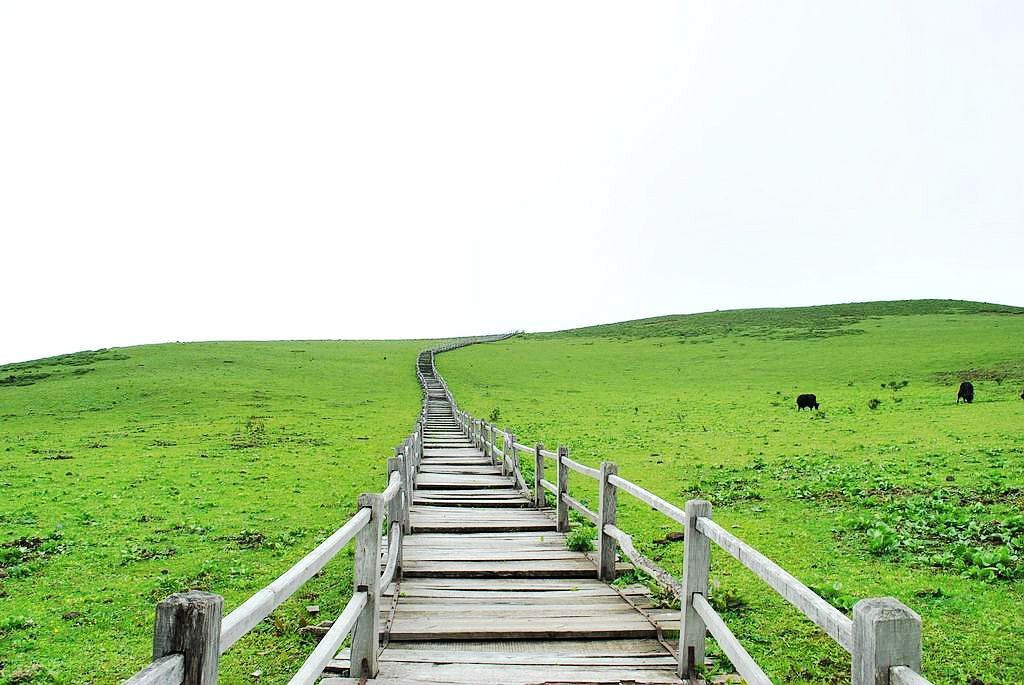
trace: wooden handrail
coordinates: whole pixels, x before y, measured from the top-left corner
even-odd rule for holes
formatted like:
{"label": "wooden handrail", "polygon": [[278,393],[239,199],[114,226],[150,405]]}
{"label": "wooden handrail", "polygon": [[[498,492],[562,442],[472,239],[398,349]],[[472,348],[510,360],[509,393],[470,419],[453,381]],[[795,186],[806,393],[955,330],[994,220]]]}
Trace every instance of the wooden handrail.
{"label": "wooden handrail", "polygon": [[890,681],[891,685],[932,685],[929,681],[912,669],[906,666],[894,666],[890,668]]}
{"label": "wooden handrail", "polygon": [[695,607],[708,629],[747,685],[773,685],[773,683],[748,653],[703,595],[694,595],[693,602]]}
{"label": "wooden handrail", "polygon": [[369,601],[367,592],[356,591],[334,623],[311,653],[302,666],[289,681],[289,685],[311,685],[321,677],[324,668],[335,656],[346,638],[353,628],[360,613]]}
{"label": "wooden handrail", "polygon": [[656,580],[659,584],[667,589],[678,598],[682,596],[682,584],[648,557],[637,551],[632,541],[632,537],[614,525],[606,524],[604,528],[605,533],[611,536],[616,542],[630,561]]}
{"label": "wooden handrail", "polygon": [[392,472],[392,473],[389,479],[389,485],[381,494],[382,504],[387,504],[401,491],[402,481],[401,475],[397,472]]}
{"label": "wooden handrail", "polygon": [[156,659],[141,671],[123,682],[123,685],[180,685],[183,681],[185,673],[184,666],[185,656],[180,653],[176,653]]}
{"label": "wooden handrail", "polygon": [[390,530],[388,538],[388,555],[385,568],[380,577],[380,589],[382,593],[394,580],[398,565],[398,561],[403,541],[403,537],[400,523],[396,521],[390,524]]}
{"label": "wooden handrail", "polygon": [[572,470],[595,479],[599,479],[600,475],[599,470],[587,466],[566,457],[562,461]]}
{"label": "wooden handrail", "polygon": [[[857,644],[853,621],[767,557],[720,526],[710,518],[710,504],[692,499],[685,510],[617,475],[614,464],[606,461],[599,470],[569,459],[566,447],[554,452],[538,446],[531,447],[509,439],[509,433],[460,409],[434,364],[431,356],[432,369],[462,426],[473,426],[486,456],[500,457],[503,467],[510,460],[513,474],[518,477],[520,453],[534,456],[536,469],[546,459],[554,460],[558,468],[557,484],[545,479],[539,470],[534,480],[534,500],[537,506],[544,506],[543,490],[553,493],[558,507],[557,530],[564,530],[565,513],[571,508],[599,526],[599,535],[602,545],[618,546],[634,565],[645,571],[661,585],[683,599],[684,617],[679,654],[681,676],[688,677],[683,662],[693,656],[695,641],[700,640],[698,664],[703,661],[703,632],[708,629],[748,683],[769,685],[771,681],[749,655],[706,599],[709,558],[705,548],[712,541],[753,572],[857,659],[876,658],[875,645],[885,631],[873,633],[865,627],[864,644]],[[616,492],[622,490],[687,528],[687,552],[682,585],[653,561],[636,550],[632,537],[614,525]],[[906,660],[902,665],[897,663],[880,670],[864,667],[862,671],[885,675],[859,676],[854,668],[853,685],[931,685]],[[567,476],[570,469],[598,480],[602,499],[600,513],[593,512],[567,493]],[[907,611],[906,630],[918,632],[917,645],[910,639],[901,645],[902,653],[913,655],[920,661],[920,618],[894,600],[890,600]],[[883,650],[884,658],[893,658],[899,650]],[[497,449],[497,434],[504,436],[503,449]],[[698,623],[687,632],[687,618]],[[598,577],[607,570],[603,558]],[[686,514],[691,504],[695,504],[692,517]],[[682,647],[691,644],[689,656]],[[693,563],[704,568],[690,568]]]}
{"label": "wooden handrail", "polygon": [[598,518],[597,514],[585,506],[580,502],[567,494],[562,494],[563,499],[571,508],[579,513],[595,525],[598,525]]}
{"label": "wooden handrail", "polygon": [[852,620],[775,563],[749,545],[730,533],[710,519],[701,517],[694,524],[698,530],[748,568],[829,635],[848,652],[853,651]]}
{"label": "wooden handrail", "polygon": [[682,525],[686,524],[685,512],[678,507],[655,495],[631,482],[616,475],[609,476],[609,481],[618,488],[628,493]]}
{"label": "wooden handrail", "polygon": [[267,586],[256,593],[225,617],[221,627],[220,652],[224,653],[244,635],[290,597],[294,592],[323,568],[369,521],[370,514],[368,509],[363,508],[342,527],[292,567]]}

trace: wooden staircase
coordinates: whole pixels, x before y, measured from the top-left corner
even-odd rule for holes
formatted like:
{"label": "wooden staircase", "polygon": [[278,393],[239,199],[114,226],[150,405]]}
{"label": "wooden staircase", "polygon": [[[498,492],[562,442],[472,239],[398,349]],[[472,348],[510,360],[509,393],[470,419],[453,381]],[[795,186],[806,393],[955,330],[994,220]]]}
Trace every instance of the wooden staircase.
{"label": "wooden staircase", "polygon": [[[682,683],[675,671],[677,661],[659,637],[657,626],[612,586],[596,579],[596,565],[586,554],[568,550],[549,510],[538,509],[461,430],[428,356],[418,361],[426,383],[427,400],[423,455],[410,510],[412,534],[404,539],[401,582],[390,585],[382,599],[382,649],[379,675],[367,683],[452,684],[601,683]],[[343,651],[326,672],[344,673],[347,668],[347,653]],[[324,685],[358,682],[348,677],[324,677]]]}

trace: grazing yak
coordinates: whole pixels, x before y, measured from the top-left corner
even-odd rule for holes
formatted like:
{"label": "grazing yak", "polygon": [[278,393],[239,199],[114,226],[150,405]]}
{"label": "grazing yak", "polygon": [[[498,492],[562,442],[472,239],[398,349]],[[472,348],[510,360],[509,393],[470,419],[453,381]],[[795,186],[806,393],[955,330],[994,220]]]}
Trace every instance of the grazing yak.
{"label": "grazing yak", "polygon": [[965,381],[960,384],[958,391],[956,403],[959,404],[962,399],[966,403],[972,403],[974,398],[974,388],[972,382]]}
{"label": "grazing yak", "polygon": [[812,408],[816,410],[820,407],[814,394],[799,394],[796,399],[798,410],[808,409]]}

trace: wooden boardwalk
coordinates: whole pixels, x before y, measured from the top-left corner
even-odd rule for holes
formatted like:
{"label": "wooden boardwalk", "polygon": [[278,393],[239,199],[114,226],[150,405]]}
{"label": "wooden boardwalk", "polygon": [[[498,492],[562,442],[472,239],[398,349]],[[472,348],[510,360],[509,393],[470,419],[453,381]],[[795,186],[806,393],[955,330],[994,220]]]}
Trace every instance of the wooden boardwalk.
{"label": "wooden boardwalk", "polygon": [[[381,492],[359,494],[356,513],[285,572],[223,616],[224,597],[205,591],[177,592],[156,605],[152,661],[126,681],[124,685],[214,685],[221,655],[274,612],[354,540],[354,592],[336,619],[309,627],[321,637],[288,685],[365,683],[409,684],[682,683],[700,685],[709,634],[746,684],[774,685],[715,609],[708,595],[712,544],[741,564],[851,655],[851,685],[930,685],[922,675],[922,618],[894,597],[864,598],[855,604],[850,618],[772,560],[713,520],[711,502],[693,498],[682,508],[620,476],[615,462],[603,461],[598,469],[571,459],[565,444],[552,451],[518,442],[516,436],[462,410],[434,368],[433,355],[470,344],[506,339],[509,334],[458,340],[420,353],[417,372],[425,394],[421,416],[388,463],[388,484]],[[683,572],[681,582],[636,548],[632,535],[618,526],[617,514],[620,492],[657,511],[684,529]],[[624,568],[620,555],[681,601],[679,610],[655,609],[645,586],[616,587],[608,584]],[[570,529],[570,511],[596,525],[598,550],[592,556],[567,550],[563,533]],[[581,474],[599,486],[596,511],[570,495],[569,472]],[[523,459],[534,463],[533,486],[523,478]],[[545,479],[545,461],[553,461],[557,478]],[[668,633],[679,635],[675,650],[661,638]],[[549,495],[556,504],[553,512],[543,506]],[[351,649],[339,650],[351,638]]]}
{"label": "wooden boardwalk", "polygon": [[[403,540],[401,580],[383,590],[381,611],[382,649],[378,677],[363,682],[388,684],[395,683],[522,684],[531,683],[683,683],[676,674],[676,659],[660,639],[656,625],[618,590],[596,579],[596,564],[584,553],[569,551],[550,511],[539,509],[462,431],[431,366],[421,366],[428,387],[427,421],[423,437],[423,453],[410,510],[412,533]],[[344,676],[349,666],[347,649],[327,667],[325,685],[360,682]]]}

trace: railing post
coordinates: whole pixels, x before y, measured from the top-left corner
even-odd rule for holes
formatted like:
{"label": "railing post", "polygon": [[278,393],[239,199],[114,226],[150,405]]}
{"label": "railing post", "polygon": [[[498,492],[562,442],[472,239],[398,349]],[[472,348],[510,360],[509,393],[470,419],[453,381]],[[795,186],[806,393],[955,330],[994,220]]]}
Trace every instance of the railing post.
{"label": "railing post", "polygon": [[367,600],[354,626],[351,648],[350,675],[354,678],[375,678],[378,672],[379,630],[379,619],[378,602],[380,578],[380,550],[381,526],[380,497],[376,494],[362,493],[358,498],[358,508],[370,507],[371,512],[370,519],[356,536],[355,577],[356,592],[366,592]]}
{"label": "railing post", "polygon": [[413,450],[408,449],[407,444],[402,444],[395,448],[395,458],[401,459],[402,469],[403,484],[408,484],[410,487],[404,487],[400,494],[404,501],[406,509],[411,508],[412,502],[412,493],[415,481],[413,473],[415,468],[414,463]]}
{"label": "railing post", "polygon": [[921,671],[922,654],[921,619],[918,614],[892,597],[862,599],[853,606],[852,685],[890,685],[890,666],[906,666],[917,672]]}
{"label": "railing post", "polygon": [[541,508],[545,505],[544,489],[541,484],[544,474],[544,458],[541,452],[543,449],[543,445],[539,443],[535,445],[534,485],[534,503],[536,508]]}
{"label": "railing post", "polygon": [[[406,505],[405,491],[409,486],[406,475],[403,456],[397,456],[388,460],[388,483],[393,472],[398,472],[401,479],[402,486],[400,492],[389,502],[388,511],[389,529],[392,522],[398,522],[402,527],[403,533],[411,533],[409,511]],[[401,565],[401,550],[399,556],[399,565]]]}
{"label": "railing post", "polygon": [[711,503],[704,500],[688,500],[685,507],[686,519],[684,546],[683,595],[681,599],[681,623],[679,641],[679,676],[684,679],[696,678],[696,670],[704,666],[706,625],[693,606],[693,595],[698,594],[707,597],[710,562],[710,541],[696,529],[698,517],[711,518]]}
{"label": "railing post", "polygon": [[223,613],[223,597],[201,591],[192,591],[172,595],[157,604],[153,646],[153,660],[176,653],[184,654],[184,675],[182,685],[213,685],[217,684],[221,624]]}
{"label": "railing post", "polygon": [[600,469],[599,498],[599,505],[598,520],[599,524],[598,539],[598,553],[599,559],[598,578],[609,582],[616,578],[616,555],[617,545],[614,539],[605,533],[604,525],[616,525],[617,497],[617,488],[609,482],[609,476],[617,474],[617,466],[614,462],[602,461]]}
{"label": "railing post", "polygon": [[518,457],[514,446],[516,441],[516,434],[507,433],[507,453],[510,462],[509,466],[516,488],[520,479],[516,478],[516,474],[520,472]]}
{"label": "railing post", "polygon": [[506,430],[501,430],[503,439],[501,463],[501,472],[502,476],[508,475],[508,454],[509,434]]}
{"label": "railing post", "polygon": [[568,522],[568,505],[565,501],[563,495],[567,494],[568,490],[568,481],[569,469],[564,460],[569,454],[568,448],[564,446],[559,446],[557,452],[557,474],[556,515],[556,530],[560,532],[565,532],[569,529]]}

